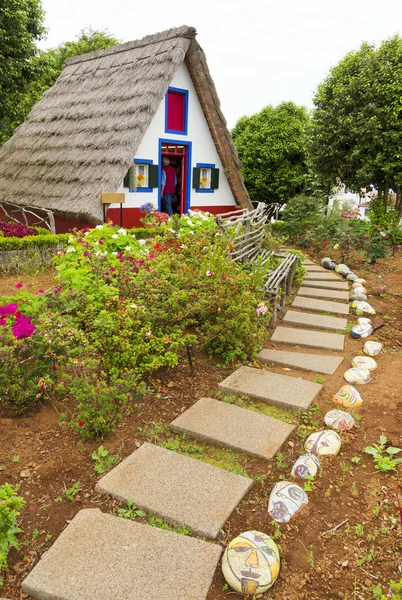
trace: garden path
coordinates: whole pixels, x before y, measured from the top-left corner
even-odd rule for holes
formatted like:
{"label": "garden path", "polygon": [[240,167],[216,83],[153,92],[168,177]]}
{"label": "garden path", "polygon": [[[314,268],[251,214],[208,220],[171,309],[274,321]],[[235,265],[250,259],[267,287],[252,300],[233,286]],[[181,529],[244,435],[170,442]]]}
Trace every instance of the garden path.
{"label": "garden path", "polygon": [[[222,551],[219,545],[125,520],[93,510],[81,510],[23,582],[22,591],[40,600],[50,600],[62,597],[70,600],[74,598],[106,600],[111,597],[123,600],[145,600],[188,598],[205,600]],[[109,494],[118,499],[133,502],[139,507],[163,517],[166,521],[184,526],[195,534],[214,539],[226,520],[252,486],[252,480],[150,444],[145,443],[97,483],[96,491]],[[252,456],[271,459],[286,441],[295,427],[271,417],[210,398],[202,398],[170,424],[171,429],[217,446],[228,447]],[[309,328],[343,330],[347,320],[292,310],[271,337],[271,344],[278,342],[288,345],[284,350],[271,349],[262,351],[258,357],[262,363],[285,365],[310,372],[334,373],[344,358],[327,354],[325,350],[343,350],[344,336],[339,333],[328,333]],[[218,386],[229,394],[242,395],[289,408],[307,410],[322,388],[320,384],[296,376],[279,374],[260,369],[242,366]],[[348,305],[299,296],[291,307],[314,311],[348,314]],[[327,279],[321,273],[310,270],[305,279],[317,278],[324,285],[341,279],[333,274]],[[299,352],[299,345],[309,345],[324,351],[321,355]],[[297,324],[297,328],[285,327],[289,324]],[[305,264],[314,265],[307,259]]]}

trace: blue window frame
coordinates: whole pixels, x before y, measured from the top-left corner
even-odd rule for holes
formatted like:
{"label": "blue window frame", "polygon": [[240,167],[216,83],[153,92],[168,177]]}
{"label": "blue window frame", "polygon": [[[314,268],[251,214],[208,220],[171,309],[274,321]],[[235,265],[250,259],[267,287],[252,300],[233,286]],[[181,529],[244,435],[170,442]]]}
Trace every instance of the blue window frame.
{"label": "blue window frame", "polygon": [[[137,187],[134,189],[129,189],[130,192],[145,193],[151,193],[155,190],[154,189],[150,187]],[[144,165],[151,165],[153,164],[153,160],[137,158],[136,157],[133,161],[135,165],[143,164]],[[149,180],[149,173],[148,175],[148,182]]]}
{"label": "blue window frame", "polygon": [[[189,94],[188,90],[173,87],[169,87],[166,93],[165,98],[165,133],[169,133],[181,135],[188,135],[188,120],[189,98]],[[169,92],[177,95],[182,96],[183,102],[183,120],[182,118],[183,127],[179,129],[173,129],[168,127],[169,119]]]}
{"label": "blue window frame", "polygon": [[[196,163],[196,168],[200,168],[200,169],[204,168],[211,169],[215,169],[217,165],[210,163]],[[209,189],[202,189],[200,188],[195,190],[196,193],[214,193],[214,189],[207,188]]]}

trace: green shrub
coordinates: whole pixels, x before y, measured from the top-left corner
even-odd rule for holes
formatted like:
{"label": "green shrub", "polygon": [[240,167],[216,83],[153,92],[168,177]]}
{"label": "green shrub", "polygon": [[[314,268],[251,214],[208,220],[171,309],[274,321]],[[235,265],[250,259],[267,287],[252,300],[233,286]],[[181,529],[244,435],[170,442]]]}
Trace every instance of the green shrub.
{"label": "green shrub", "polygon": [[0,238],[0,251],[19,250],[44,246],[52,246],[67,242],[70,237],[70,234],[58,234],[56,235],[48,233],[47,234],[32,236],[27,236],[23,238],[6,238],[4,237]]}
{"label": "green shrub", "polygon": [[14,487],[6,483],[0,486],[0,587],[3,583],[3,579],[1,575],[2,568],[7,568],[7,558],[10,547],[19,548],[17,535],[23,531],[17,527],[17,518],[25,504],[24,498],[17,496],[18,486]]}

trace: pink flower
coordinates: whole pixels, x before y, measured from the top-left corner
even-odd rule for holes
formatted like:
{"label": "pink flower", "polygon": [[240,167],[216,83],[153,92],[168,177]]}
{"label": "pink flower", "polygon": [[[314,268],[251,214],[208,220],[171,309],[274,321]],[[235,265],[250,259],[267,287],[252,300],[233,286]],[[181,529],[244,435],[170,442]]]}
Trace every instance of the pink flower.
{"label": "pink flower", "polygon": [[44,290],[40,289],[42,290],[37,290],[36,293],[36,295],[40,294],[44,294],[45,293]]}
{"label": "pink flower", "polygon": [[88,252],[85,251],[83,254],[84,257],[87,257],[88,256]]}
{"label": "pink flower", "polygon": [[14,314],[14,316],[17,312],[18,310],[18,306],[19,305],[10,303],[10,304],[2,306],[0,306],[0,316],[6,319],[11,315]]}
{"label": "pink flower", "polygon": [[119,300],[122,302],[124,302],[124,297],[120,297]]}
{"label": "pink flower", "polygon": [[206,276],[209,277],[213,275],[213,272],[209,270],[206,271]]}
{"label": "pink flower", "polygon": [[152,334],[152,332],[150,331],[148,331],[144,334],[148,337],[153,337]]}
{"label": "pink flower", "polygon": [[78,426],[81,427],[85,424],[81,421],[78,421]]}
{"label": "pink flower", "polygon": [[257,315],[264,314],[266,314],[268,310],[268,308],[264,303],[260,303],[258,306],[258,307],[256,310]]}
{"label": "pink flower", "polygon": [[16,339],[20,339],[27,338],[31,336],[35,330],[35,326],[31,322],[31,318],[22,316],[18,316],[20,317],[16,317],[15,323],[12,328],[12,333]]}
{"label": "pink flower", "polygon": [[4,325],[6,324],[6,320],[2,318],[0,318],[0,325]]}
{"label": "pink flower", "polygon": [[19,284],[16,284],[15,288],[18,289],[19,289],[24,285],[21,283],[17,283]]}
{"label": "pink flower", "polygon": [[397,249],[401,249],[402,247],[401,245],[397,245]]}

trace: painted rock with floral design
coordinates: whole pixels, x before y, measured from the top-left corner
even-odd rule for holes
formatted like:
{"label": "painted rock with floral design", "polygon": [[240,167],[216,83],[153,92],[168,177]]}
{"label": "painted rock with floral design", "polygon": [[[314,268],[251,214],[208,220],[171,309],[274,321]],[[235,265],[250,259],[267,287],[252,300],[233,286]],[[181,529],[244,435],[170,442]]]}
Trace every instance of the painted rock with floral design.
{"label": "painted rock with floral design", "polygon": [[368,303],[364,301],[361,302],[360,301],[356,307],[356,314],[361,315],[365,314],[375,315],[375,309]]}
{"label": "painted rock with floral design", "polygon": [[352,282],[356,280],[357,278],[358,280],[358,276],[354,273],[349,273],[346,277],[346,278],[348,281],[352,281]]}
{"label": "painted rock with floral design", "polygon": [[360,285],[356,286],[358,287],[352,288],[351,295],[356,294],[366,294],[367,296],[367,292],[366,288]]}
{"label": "painted rock with floral design", "polygon": [[355,408],[359,407],[363,404],[363,400],[359,392],[351,385],[343,385],[333,397],[332,399],[334,403],[343,407],[344,408]]}
{"label": "painted rock with floral design", "polygon": [[383,347],[381,343],[373,341],[368,341],[364,344],[363,351],[369,356],[374,356],[378,355],[381,351]]}
{"label": "painted rock with floral design", "polygon": [[350,268],[343,264],[338,264],[335,270],[338,274],[344,275],[344,274],[346,275],[350,273]]}
{"label": "painted rock with floral design", "polygon": [[288,522],[293,515],[299,510],[301,506],[308,503],[308,497],[301,487],[292,482],[286,481],[281,481],[275,485],[270,495],[268,505],[268,512],[275,521],[284,523]]}
{"label": "painted rock with floral design", "polygon": [[318,458],[313,454],[310,453],[302,455],[297,459],[292,468],[291,474],[293,477],[297,477],[304,478],[308,476],[313,477],[315,476],[320,468],[320,463]]}
{"label": "painted rock with floral design", "polygon": [[356,279],[354,283],[356,284],[360,284],[364,285],[366,282],[366,280],[362,278],[357,278],[359,279]]}
{"label": "painted rock with floral design", "polygon": [[222,572],[227,583],[237,592],[251,598],[264,593],[272,587],[278,577],[280,569],[280,559],[278,547],[269,535],[255,530],[242,533],[229,542],[225,550],[222,560]]}
{"label": "painted rock with floral design", "polygon": [[329,257],[323,257],[325,258],[321,259],[321,266],[324,266],[324,262],[325,263],[331,262],[331,258]]}
{"label": "painted rock with floral design", "polygon": [[372,358],[368,356],[357,356],[352,359],[352,366],[358,369],[365,369],[369,371],[371,371],[377,368],[377,364],[375,360]]}
{"label": "painted rock with floral design", "polygon": [[349,430],[353,428],[355,424],[355,419],[348,413],[340,410],[334,409],[325,414],[324,421],[327,426],[337,430]]}
{"label": "painted rock with floral design", "polygon": [[341,440],[338,434],[332,430],[325,430],[317,432],[310,435],[305,442],[304,446],[307,452],[317,454],[321,456],[328,455],[337,455],[341,447]]}
{"label": "painted rock with floral design", "polygon": [[347,382],[359,385],[363,385],[368,383],[371,381],[371,377],[370,372],[366,369],[352,368],[347,370],[344,374],[344,378]]}
{"label": "painted rock with floral design", "polygon": [[352,337],[353,337],[357,339],[362,339],[367,337],[372,334],[373,330],[372,331],[372,326],[368,323],[366,324],[359,324],[355,326],[353,326],[352,331]]}
{"label": "painted rock with floral design", "polygon": [[355,288],[361,287],[364,285],[358,281],[360,280],[358,279],[353,282],[351,287],[353,288],[351,289],[357,289]]}

